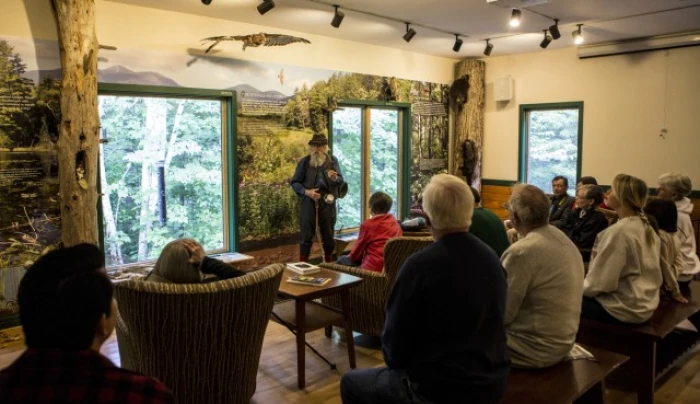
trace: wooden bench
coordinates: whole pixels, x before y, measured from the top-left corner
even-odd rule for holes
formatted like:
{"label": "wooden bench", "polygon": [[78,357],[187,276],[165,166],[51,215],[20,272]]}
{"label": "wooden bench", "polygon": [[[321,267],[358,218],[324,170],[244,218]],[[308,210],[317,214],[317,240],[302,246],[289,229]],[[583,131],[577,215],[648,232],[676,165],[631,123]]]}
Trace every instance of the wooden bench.
{"label": "wooden bench", "polygon": [[512,369],[507,383],[504,404],[535,404],[604,403],[605,378],[615,369],[628,360],[628,357],[598,348],[585,347],[595,356],[596,360],[579,359],[572,361],[566,361],[545,369]]}
{"label": "wooden bench", "polygon": [[581,319],[577,340],[582,343],[630,356],[630,364],[634,373],[634,381],[637,385],[638,404],[654,404],[655,381],[663,375],[680,357],[697,343],[700,334],[694,333],[684,347],[665,363],[657,369],[657,344],[672,333],[677,325],[686,319],[700,311],[700,282],[691,282],[689,290],[682,290],[684,295],[689,299],[689,303],[683,304],[663,298],[649,322],[642,325],[633,327],[607,324],[585,319]]}
{"label": "wooden bench", "polygon": [[359,232],[353,232],[351,233],[347,233],[337,234],[334,236],[335,246],[335,253],[336,257],[340,257],[344,251],[348,248],[349,245],[353,243],[357,240],[359,236]]}

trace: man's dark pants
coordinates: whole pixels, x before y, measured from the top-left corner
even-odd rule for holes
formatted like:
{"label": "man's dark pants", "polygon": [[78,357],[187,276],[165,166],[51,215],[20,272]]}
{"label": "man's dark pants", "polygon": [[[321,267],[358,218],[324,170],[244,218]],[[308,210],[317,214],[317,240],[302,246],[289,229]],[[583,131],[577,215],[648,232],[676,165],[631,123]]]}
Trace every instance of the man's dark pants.
{"label": "man's dark pants", "polygon": [[[302,259],[308,259],[311,249],[314,235],[316,231],[316,214],[315,203],[311,198],[304,196],[301,201],[300,224],[301,232],[300,255]],[[327,204],[321,200],[318,203],[318,218],[321,238],[322,238],[324,254],[329,257],[334,252],[335,244],[333,235],[336,219],[336,210],[334,204]]]}
{"label": "man's dark pants", "polygon": [[352,370],[345,374],[341,380],[341,396],[343,404],[370,404],[374,403],[389,404],[431,404],[428,400],[417,394],[415,385],[411,383],[405,370],[397,370],[384,367]]}

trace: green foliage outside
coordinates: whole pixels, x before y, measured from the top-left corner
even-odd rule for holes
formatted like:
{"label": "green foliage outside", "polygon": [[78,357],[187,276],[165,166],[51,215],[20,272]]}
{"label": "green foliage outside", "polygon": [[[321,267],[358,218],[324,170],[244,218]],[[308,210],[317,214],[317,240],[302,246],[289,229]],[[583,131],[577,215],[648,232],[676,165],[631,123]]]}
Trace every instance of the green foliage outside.
{"label": "green foliage outside", "polygon": [[[201,100],[177,98],[159,98],[100,95],[100,114],[104,137],[108,139],[102,154],[105,178],[103,182],[103,208],[105,219],[105,245],[109,265],[122,264],[157,258],[164,245],[174,239],[185,237],[197,239],[208,251],[223,249],[224,245],[221,102],[217,100]],[[157,164],[163,164],[165,173],[166,223],[160,223]]]}
{"label": "green foliage outside", "polygon": [[547,193],[552,193],[551,184],[552,178],[557,175],[562,175],[568,178],[570,186],[569,194],[573,196],[573,190],[577,177],[579,114],[579,109],[561,109],[557,110],[533,110],[528,113],[528,130],[527,183],[537,186]]}

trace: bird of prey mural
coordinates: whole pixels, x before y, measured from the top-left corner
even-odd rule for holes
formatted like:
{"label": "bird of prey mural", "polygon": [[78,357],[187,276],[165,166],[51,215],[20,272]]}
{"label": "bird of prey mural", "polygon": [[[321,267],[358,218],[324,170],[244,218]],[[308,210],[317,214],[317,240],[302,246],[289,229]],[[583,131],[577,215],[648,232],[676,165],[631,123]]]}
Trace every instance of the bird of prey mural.
{"label": "bird of prey mural", "polygon": [[213,42],[206,50],[205,53],[208,53],[213,48],[223,41],[243,41],[243,52],[248,47],[271,46],[282,46],[298,42],[310,44],[310,41],[304,38],[287,35],[273,34],[259,33],[257,34],[230,36],[219,36],[206,38],[202,39],[202,43]]}

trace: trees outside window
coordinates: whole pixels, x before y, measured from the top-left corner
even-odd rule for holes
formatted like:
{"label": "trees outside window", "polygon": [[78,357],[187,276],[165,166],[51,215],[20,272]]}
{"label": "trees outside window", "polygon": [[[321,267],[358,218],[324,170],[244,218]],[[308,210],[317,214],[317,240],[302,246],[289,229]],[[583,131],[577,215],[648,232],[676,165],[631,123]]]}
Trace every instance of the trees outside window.
{"label": "trees outside window", "polygon": [[[580,177],[582,136],[583,108],[583,102],[572,103],[540,104],[520,105],[521,118],[520,123],[521,132],[520,143],[519,180],[537,186],[547,193],[551,193],[551,184],[552,178],[558,175],[566,176],[569,180],[570,185]],[[573,195],[573,186],[568,192]]]}
{"label": "trees outside window", "polygon": [[103,139],[108,141],[101,146],[100,169],[104,226],[104,245],[108,265],[118,265],[156,259],[165,244],[177,238],[195,238],[210,252],[223,250],[229,245],[227,240],[224,155],[226,137],[225,102],[220,99],[101,94],[99,98],[100,115]]}

